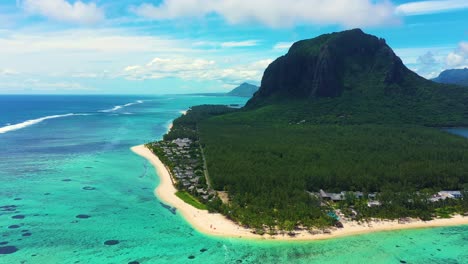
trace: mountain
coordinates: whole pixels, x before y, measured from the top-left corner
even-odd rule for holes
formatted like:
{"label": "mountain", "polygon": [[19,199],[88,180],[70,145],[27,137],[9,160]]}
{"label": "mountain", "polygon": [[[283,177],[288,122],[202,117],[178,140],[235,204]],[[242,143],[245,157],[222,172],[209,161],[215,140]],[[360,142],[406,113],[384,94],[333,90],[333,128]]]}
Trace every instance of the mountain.
{"label": "mountain", "polygon": [[256,86],[248,83],[243,83],[226,94],[230,96],[247,97],[251,97],[255,94],[254,93],[260,88]]}
{"label": "mountain", "polygon": [[289,115],[284,120],[294,118],[298,121],[305,120],[317,123],[345,123],[349,124],[376,123],[398,123],[421,124],[432,126],[452,126],[468,124],[468,90],[461,87],[435,83],[421,77],[407,68],[383,39],[365,33],[359,29],[345,31],[322,35],[312,39],[304,40],[294,43],[286,55],[280,57],[270,64],[264,72],[260,89],[246,105],[246,109],[252,110],[264,107],[256,117],[260,119],[272,117],[279,118]]}
{"label": "mountain", "polygon": [[[272,233],[276,227],[283,230],[292,230],[296,227],[321,227],[333,224],[329,216],[332,209],[314,198],[312,194],[323,190],[336,193],[344,191],[380,192],[381,207],[369,208],[366,202],[350,202],[357,214],[358,219],[414,217],[429,219],[440,210],[435,207],[446,205],[415,202],[424,201],[439,189],[462,190],[468,181],[468,140],[448,133],[439,127],[468,126],[468,89],[455,85],[440,84],[424,79],[408,69],[384,40],[355,29],[320,36],[295,43],[286,54],[271,63],[265,71],[260,88],[242,109],[214,106],[194,107],[174,122],[174,127],[165,138],[191,138],[198,141],[203,150],[206,167],[212,188],[228,193],[229,203],[224,204],[220,201],[208,206],[240,224],[255,228],[257,233],[264,233],[267,225]],[[347,205],[342,212],[351,211]],[[461,213],[468,211],[467,203],[465,208]]]}
{"label": "mountain", "polygon": [[269,65],[264,74],[259,92],[252,101],[277,95],[297,98],[332,97],[340,96],[346,90],[355,89],[365,84],[383,85],[389,88],[393,86],[402,87],[405,81],[411,78],[423,80],[405,67],[400,58],[396,56],[390,47],[386,44],[385,40],[371,35],[366,34],[359,29],[354,29],[336,33],[322,35],[315,38],[294,43],[287,54],[279,58]]}
{"label": "mountain", "polygon": [[440,73],[441,74],[437,77],[432,80],[439,83],[454,84],[468,86],[468,68],[463,68],[465,69],[452,69],[446,70]]}

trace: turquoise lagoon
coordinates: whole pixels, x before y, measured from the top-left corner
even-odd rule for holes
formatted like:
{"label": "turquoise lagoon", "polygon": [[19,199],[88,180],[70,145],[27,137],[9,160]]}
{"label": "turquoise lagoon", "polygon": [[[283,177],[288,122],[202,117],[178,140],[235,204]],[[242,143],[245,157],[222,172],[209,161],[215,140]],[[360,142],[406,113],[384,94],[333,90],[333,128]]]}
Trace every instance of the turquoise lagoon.
{"label": "turquoise lagoon", "polygon": [[[244,104],[246,99],[234,97],[193,95],[148,96],[0,96],[0,253],[0,263],[232,263],[468,263],[468,226],[384,232],[320,241],[304,242],[254,241],[211,237],[198,233],[180,216],[165,208],[152,193],[159,180],[150,164],[130,151],[129,147],[161,138],[171,121],[192,105],[203,104]],[[456,130],[460,134],[468,135],[468,130]]]}

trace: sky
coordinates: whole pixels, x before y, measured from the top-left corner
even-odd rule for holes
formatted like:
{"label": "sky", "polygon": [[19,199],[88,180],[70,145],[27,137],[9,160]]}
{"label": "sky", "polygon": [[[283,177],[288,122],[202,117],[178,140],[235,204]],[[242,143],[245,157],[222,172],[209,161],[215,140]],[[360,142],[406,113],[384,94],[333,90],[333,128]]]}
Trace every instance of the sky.
{"label": "sky", "polygon": [[287,52],[292,43],[298,40],[312,38],[322,34],[356,28],[385,39],[408,68],[427,78],[434,78],[444,69],[468,67],[468,0],[442,0],[424,1],[388,0],[117,0],[0,0],[0,94],[171,94],[205,92],[226,92],[243,82],[259,84],[265,69],[273,60]]}

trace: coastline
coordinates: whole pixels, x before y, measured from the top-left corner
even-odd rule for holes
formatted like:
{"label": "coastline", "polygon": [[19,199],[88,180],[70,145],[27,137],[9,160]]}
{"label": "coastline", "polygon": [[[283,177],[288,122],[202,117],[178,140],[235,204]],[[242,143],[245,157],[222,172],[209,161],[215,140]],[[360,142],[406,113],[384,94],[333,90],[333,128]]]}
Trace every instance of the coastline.
{"label": "coastline", "polygon": [[320,240],[383,231],[437,227],[464,225],[468,225],[468,217],[457,215],[449,219],[437,219],[425,222],[420,220],[415,220],[409,223],[400,224],[397,220],[378,220],[367,223],[358,224],[357,222],[343,222],[344,228],[336,229],[334,227],[330,234],[311,234],[306,231],[297,231],[295,236],[284,235],[280,234],[272,236],[268,235],[259,235],[251,233],[251,229],[245,228],[237,224],[218,213],[210,213],[205,210],[199,210],[186,203],[176,196],[176,188],[173,186],[169,172],[159,158],[143,145],[131,147],[131,149],[134,153],[148,160],[154,167],[160,179],[160,183],[154,191],[155,195],[164,202],[176,208],[187,222],[191,225],[198,231],[207,235],[232,238],[243,238],[259,240],[276,240],[299,241]]}

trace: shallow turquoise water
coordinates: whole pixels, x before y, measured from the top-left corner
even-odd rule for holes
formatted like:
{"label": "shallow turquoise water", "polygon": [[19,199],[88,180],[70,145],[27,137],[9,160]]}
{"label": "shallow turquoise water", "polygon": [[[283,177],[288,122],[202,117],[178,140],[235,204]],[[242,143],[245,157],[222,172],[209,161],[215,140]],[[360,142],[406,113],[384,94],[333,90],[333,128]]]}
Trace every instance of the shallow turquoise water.
{"label": "shallow turquoise water", "polygon": [[[135,260],[141,263],[401,263],[468,263],[468,226],[386,232],[314,242],[264,242],[214,238],[195,232],[179,215],[175,215],[163,207],[153,195],[153,190],[158,183],[158,179],[153,169],[147,162],[130,151],[129,147],[160,138],[173,118],[192,105],[207,103],[244,103],[245,99],[233,97],[182,96],[138,97],[14,97],[0,96],[0,128],[45,116],[73,113],[84,113],[89,114],[48,119],[30,126],[0,134],[0,207],[0,243],[0,247],[14,246],[19,250],[10,254],[0,254],[0,263],[128,263]],[[138,101],[144,101],[112,111],[108,110]],[[108,240],[119,240],[117,245],[104,245]]]}

